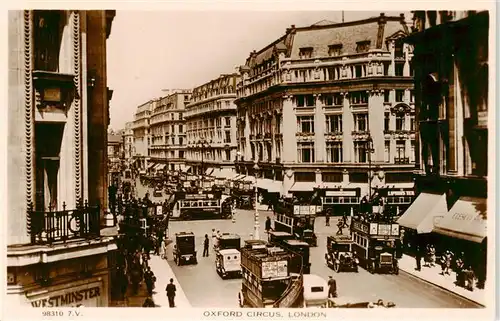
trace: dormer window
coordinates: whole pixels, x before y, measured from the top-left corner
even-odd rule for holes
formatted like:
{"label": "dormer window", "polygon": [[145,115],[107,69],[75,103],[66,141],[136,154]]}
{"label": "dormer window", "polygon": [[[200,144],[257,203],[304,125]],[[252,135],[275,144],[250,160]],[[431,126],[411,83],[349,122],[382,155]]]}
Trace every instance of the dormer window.
{"label": "dormer window", "polygon": [[300,48],[299,51],[299,58],[302,59],[307,59],[312,57],[313,49],[312,47],[306,47],[304,48]]}
{"label": "dormer window", "polygon": [[361,42],[357,42],[356,52],[358,53],[367,52],[370,48],[370,41],[359,41]]}
{"label": "dormer window", "polygon": [[328,50],[329,56],[340,56],[342,53],[342,44],[333,44],[335,45],[330,45]]}

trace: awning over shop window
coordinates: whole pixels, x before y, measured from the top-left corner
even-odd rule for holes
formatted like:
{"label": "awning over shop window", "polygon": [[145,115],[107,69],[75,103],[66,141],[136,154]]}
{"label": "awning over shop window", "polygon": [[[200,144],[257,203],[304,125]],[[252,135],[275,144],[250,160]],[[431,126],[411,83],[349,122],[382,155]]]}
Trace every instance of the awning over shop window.
{"label": "awning over shop window", "polygon": [[185,167],[182,171],[184,173],[190,173],[192,168],[191,166],[189,166]]}
{"label": "awning over shop window", "polygon": [[281,190],[282,182],[280,181],[276,181],[269,179],[264,179],[262,180],[258,180],[257,187],[266,190],[270,193],[279,193]]}
{"label": "awning over shop window", "polygon": [[209,176],[213,175],[212,174],[215,170],[215,168],[208,168],[207,170],[206,168],[205,175]]}
{"label": "awning over shop window", "polygon": [[255,178],[252,176],[245,176],[241,178],[240,181],[247,182],[249,182],[254,183],[255,182]]}
{"label": "awning over shop window", "polygon": [[148,169],[153,169],[154,166],[158,164],[152,163],[154,164],[150,164],[148,167]]}
{"label": "awning over shop window", "polygon": [[292,192],[312,192],[317,185],[315,182],[295,182],[289,191]]}
{"label": "awning over shop window", "polygon": [[218,175],[213,175],[220,178],[224,178],[228,179],[234,176],[234,172],[230,169],[226,168],[222,168],[221,170],[220,168],[217,174]]}
{"label": "awning over shop window", "polygon": [[401,226],[415,230],[420,234],[423,234],[432,232],[434,226],[434,222],[444,216],[447,212],[446,196],[443,194],[439,194],[421,193],[405,212],[398,220],[398,222]]}
{"label": "awning over shop window", "polygon": [[157,168],[155,169],[159,170],[163,170],[165,168],[166,164],[159,164]]}
{"label": "awning over shop window", "polygon": [[435,225],[433,232],[443,235],[474,242],[481,243],[486,236],[487,238],[487,202],[485,198],[461,197],[453,206],[449,212],[440,220]]}

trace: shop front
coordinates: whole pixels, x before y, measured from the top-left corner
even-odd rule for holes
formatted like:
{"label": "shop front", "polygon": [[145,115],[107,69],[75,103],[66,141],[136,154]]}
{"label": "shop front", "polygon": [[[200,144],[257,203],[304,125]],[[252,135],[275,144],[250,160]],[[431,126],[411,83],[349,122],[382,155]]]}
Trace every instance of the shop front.
{"label": "shop front", "polygon": [[56,286],[45,289],[36,290],[26,293],[26,297],[29,303],[33,307],[103,307],[107,306],[107,294],[104,290],[104,286],[101,277],[72,283],[67,283],[60,286]]}
{"label": "shop front", "polygon": [[484,283],[486,279],[487,255],[487,202],[486,198],[470,197],[460,197],[443,217],[435,222],[433,231],[436,235],[437,243],[435,248],[439,251],[450,250],[457,255],[463,252],[465,257],[464,261],[466,265],[471,265],[478,279],[478,286],[481,287]]}
{"label": "shop front", "polygon": [[330,189],[317,189],[318,193],[320,197],[323,209],[323,213],[326,214],[327,212],[332,216],[340,216],[347,215],[351,216],[357,214],[360,202],[361,188],[342,188]]}
{"label": "shop front", "polygon": [[412,188],[387,188],[385,197],[386,199],[385,206],[385,210],[390,212],[395,216],[402,215],[410,206],[415,198],[415,190]]}

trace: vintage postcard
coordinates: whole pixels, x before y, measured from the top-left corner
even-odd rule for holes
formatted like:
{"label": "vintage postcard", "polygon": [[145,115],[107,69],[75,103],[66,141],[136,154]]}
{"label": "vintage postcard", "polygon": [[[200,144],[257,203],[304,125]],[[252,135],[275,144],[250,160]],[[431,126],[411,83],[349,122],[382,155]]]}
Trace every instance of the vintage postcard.
{"label": "vintage postcard", "polygon": [[291,320],[436,318],[491,320],[495,309],[495,92],[495,4],[408,4],[403,7],[386,4],[275,4],[185,2],[177,5],[144,3],[97,8],[74,3],[48,7],[30,5],[8,8],[6,15],[6,81],[4,194],[5,285],[1,301],[3,319],[102,319]]}

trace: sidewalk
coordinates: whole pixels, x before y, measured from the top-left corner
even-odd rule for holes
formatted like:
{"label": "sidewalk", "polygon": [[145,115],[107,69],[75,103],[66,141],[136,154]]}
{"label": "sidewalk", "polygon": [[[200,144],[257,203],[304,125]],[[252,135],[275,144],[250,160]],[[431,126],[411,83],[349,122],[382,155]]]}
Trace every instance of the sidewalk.
{"label": "sidewalk", "polygon": [[162,259],[158,256],[154,255],[151,255],[151,259],[149,261],[149,265],[151,269],[156,277],[156,281],[155,288],[153,292],[153,300],[157,307],[169,308],[168,299],[165,292],[166,287],[169,282],[170,278],[172,278],[176,287],[175,305],[179,308],[187,308],[191,307],[191,306],[181,286],[172,270],[167,261]]}
{"label": "sidewalk", "polygon": [[478,289],[476,286],[472,292],[462,287],[455,285],[456,273],[452,271],[449,275],[441,275],[441,267],[438,265],[431,267],[424,266],[424,262],[422,258],[422,266],[421,271],[415,270],[416,266],[416,261],[414,257],[404,254],[402,258],[399,261],[399,268],[403,271],[427,282],[454,293],[460,296],[482,305],[486,307],[487,297],[487,291],[484,289]]}

